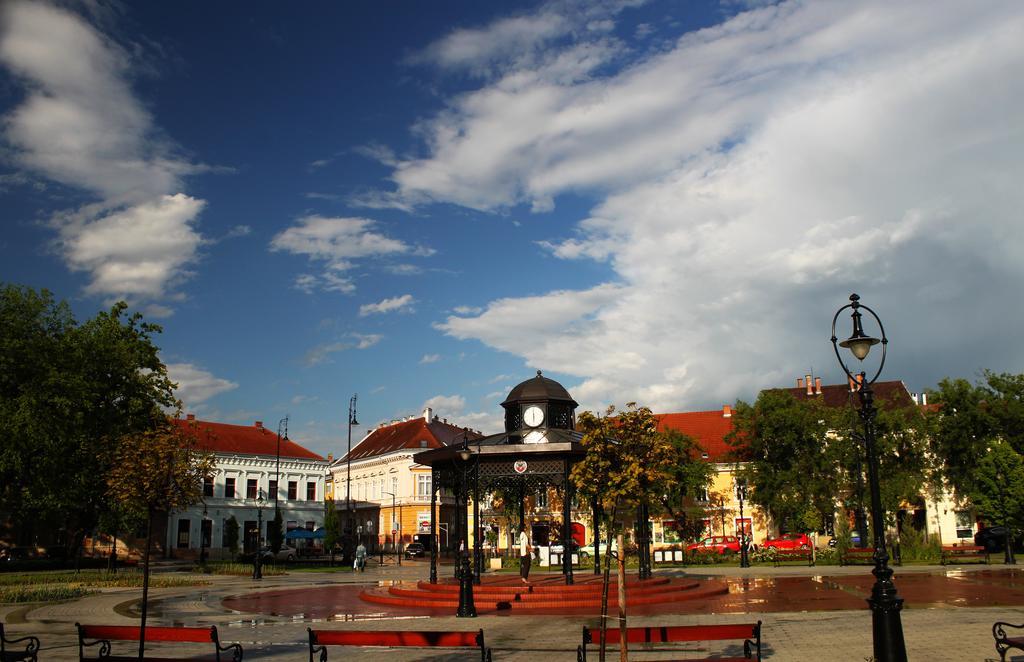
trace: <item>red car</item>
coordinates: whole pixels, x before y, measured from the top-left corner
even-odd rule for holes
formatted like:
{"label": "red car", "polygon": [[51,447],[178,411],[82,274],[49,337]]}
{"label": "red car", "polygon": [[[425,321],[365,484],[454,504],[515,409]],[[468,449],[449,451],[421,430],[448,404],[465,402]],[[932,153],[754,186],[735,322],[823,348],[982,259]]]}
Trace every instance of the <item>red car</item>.
{"label": "red car", "polygon": [[740,543],[738,537],[734,536],[709,536],[698,542],[687,545],[686,550],[692,552],[702,552],[723,554],[732,553],[738,553],[740,550]]}
{"label": "red car", "polygon": [[770,537],[766,539],[763,545],[764,548],[789,549],[795,549],[806,550],[810,548],[812,543],[810,539],[806,534],[800,533],[787,533],[774,538]]}

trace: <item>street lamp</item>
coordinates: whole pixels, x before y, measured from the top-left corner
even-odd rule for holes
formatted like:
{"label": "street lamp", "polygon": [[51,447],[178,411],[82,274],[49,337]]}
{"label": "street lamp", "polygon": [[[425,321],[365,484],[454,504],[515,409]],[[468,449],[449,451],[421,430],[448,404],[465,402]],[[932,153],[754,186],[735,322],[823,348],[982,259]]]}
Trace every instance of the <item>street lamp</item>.
{"label": "street lamp", "polygon": [[280,471],[280,450],[282,438],[282,425],[284,432],[284,441],[288,442],[288,434],[287,430],[289,417],[288,415],[282,419],[278,423],[277,435],[276,468],[274,493],[275,519],[279,511]]}
{"label": "street lamp", "polygon": [[353,425],[358,425],[356,418],[356,413],[357,393],[350,398],[348,414],[348,451],[346,455],[347,465],[346,505],[348,524],[350,528],[354,520],[352,509],[351,492],[351,449],[352,429]]}
{"label": "street lamp", "polygon": [[744,515],[744,502],[747,496],[747,484],[745,478],[736,478],[736,495],[739,502],[740,518],[740,568],[750,568],[747,544],[746,533],[746,525]]}
{"label": "street lamp", "polygon": [[[863,423],[871,503],[871,513],[874,536],[874,568],[872,572],[876,579],[868,602],[872,611],[874,659],[880,662],[905,662],[907,658],[900,614],[903,603],[892,580],[893,570],[889,567],[883,528],[884,524],[879,483],[879,467],[875,438],[875,421],[877,411],[873,403],[873,385],[884,367],[887,342],[882,322],[872,309],[860,303],[858,294],[850,294],[850,303],[840,308],[833,317],[831,341],[837,358],[846,375],[857,388],[861,406],[858,413]],[[843,360],[838,347],[849,349],[855,358],[862,362],[875,344],[881,344],[881,355],[878,368],[871,379],[867,379],[864,371],[854,374]],[[850,337],[837,344],[836,323],[840,314],[847,309],[852,309],[853,332]],[[866,335],[863,330],[861,308],[871,314],[879,328],[881,339]]]}
{"label": "street lamp", "polygon": [[397,507],[396,502],[396,496],[394,493],[387,491],[383,491],[382,494],[392,496],[393,503],[392,510],[392,520],[393,524],[392,531],[393,543],[395,551],[397,565],[401,566],[401,556],[398,543],[398,534],[400,533],[401,521],[400,516],[396,524],[395,517]]}
{"label": "street lamp", "polygon": [[256,534],[256,548],[254,560],[253,580],[262,580],[262,546],[261,542],[262,526],[262,512],[265,502],[262,489],[258,487],[257,492],[257,496],[255,500],[258,518],[258,522]]}

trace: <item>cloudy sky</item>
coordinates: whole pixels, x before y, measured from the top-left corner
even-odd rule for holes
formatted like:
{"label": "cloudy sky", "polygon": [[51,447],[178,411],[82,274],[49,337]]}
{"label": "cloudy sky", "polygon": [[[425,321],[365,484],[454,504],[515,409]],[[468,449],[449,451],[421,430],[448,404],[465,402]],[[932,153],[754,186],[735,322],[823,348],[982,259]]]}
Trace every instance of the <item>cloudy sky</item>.
{"label": "cloudy sky", "polygon": [[881,315],[891,341],[884,376],[923,391],[945,376],[976,377],[981,369],[1024,372],[1020,341],[1024,190],[1024,5],[1019,2],[695,2],[616,0],[530,2],[322,3],[295,9],[276,3],[136,3],[78,2],[0,4],[0,281],[50,289],[85,318],[120,298],[165,327],[158,341],[187,410],[210,420],[275,425],[289,414],[291,437],[322,453],[343,451],[348,399],[359,393],[358,419],[365,426],[419,412],[425,404],[457,423],[492,432],[500,428],[500,402],[511,387],[540,369],[565,385],[585,409],[636,401],[662,412],[715,408],[812,371],[830,384],[841,380],[829,341],[831,317],[854,290]]}

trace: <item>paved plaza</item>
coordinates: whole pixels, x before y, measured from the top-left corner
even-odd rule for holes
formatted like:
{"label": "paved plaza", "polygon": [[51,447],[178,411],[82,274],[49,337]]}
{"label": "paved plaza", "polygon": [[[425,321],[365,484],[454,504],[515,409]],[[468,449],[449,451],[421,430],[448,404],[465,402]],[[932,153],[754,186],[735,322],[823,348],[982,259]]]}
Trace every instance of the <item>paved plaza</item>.
{"label": "paved plaza", "polygon": [[[359,590],[385,582],[425,580],[429,572],[426,563],[405,563],[400,567],[371,565],[365,573],[294,573],[255,581],[249,578],[210,577],[211,585],[187,589],[152,589],[150,623],[156,625],[217,625],[223,641],[243,643],[246,660],[307,660],[306,628],[439,630],[483,628],[495,660],[573,660],[582,625],[597,626],[597,614],[580,614],[489,612],[470,620],[424,610],[388,608],[359,601]],[[672,625],[763,621],[763,659],[776,661],[867,660],[871,656],[870,615],[863,601],[873,580],[867,567],[757,567],[749,569],[713,567],[660,570],[655,573],[698,578],[728,584],[729,594],[701,601],[675,603],[654,608],[629,610],[629,625]],[[1024,624],[1024,572],[996,564],[990,566],[897,568],[896,584],[907,605],[902,613],[909,660],[997,660],[990,625],[998,619]],[[3,605],[0,611],[10,636],[36,635],[42,640],[41,660],[72,660],[78,657],[74,623],[137,625],[140,589],[111,589],[87,598],[51,605]],[[360,660],[472,660],[474,655],[446,650],[361,649]],[[681,656],[678,650],[644,652],[642,659],[701,657],[723,648],[695,643]],[[203,646],[177,644],[174,653],[205,652]],[[332,649],[330,660],[353,655],[352,649]],[[131,650],[132,643],[124,642],[117,650]]]}

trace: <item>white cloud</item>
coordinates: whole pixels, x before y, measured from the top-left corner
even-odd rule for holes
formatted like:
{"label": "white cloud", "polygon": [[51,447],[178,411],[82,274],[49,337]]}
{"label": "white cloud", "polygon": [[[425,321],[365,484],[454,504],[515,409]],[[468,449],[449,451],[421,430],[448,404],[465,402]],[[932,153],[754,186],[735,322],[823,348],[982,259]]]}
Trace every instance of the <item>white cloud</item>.
{"label": "white cloud", "polygon": [[433,255],[434,251],[428,247],[414,246],[375,231],[376,223],[370,219],[353,217],[325,217],[314,215],[300,218],[297,223],[276,235],[269,246],[271,250],[306,256],[310,261],[324,264],[325,272],[319,277],[304,273],[296,284],[301,289],[310,292],[318,286],[328,291],[351,292],[355,289],[353,282],[340,273],[353,269],[357,260],[405,254],[423,256]]}
{"label": "white cloud", "polygon": [[480,313],[483,309],[479,307],[475,306],[456,306],[453,310],[456,314],[465,316],[466,315],[472,315]]}
{"label": "white cloud", "polygon": [[346,339],[317,345],[309,350],[304,357],[304,363],[307,367],[311,367],[332,362],[332,355],[338,353],[354,349],[363,350],[374,346],[382,340],[383,336],[376,334],[351,334]]}
{"label": "white cloud", "polygon": [[412,312],[412,307],[415,302],[414,298],[409,294],[399,296],[385,299],[379,302],[361,305],[359,311],[359,316],[364,316],[394,312]]}
{"label": "white cloud", "polygon": [[440,354],[426,354],[420,359],[419,363],[422,365],[424,364],[428,364],[437,363],[442,358]]}
{"label": "white cloud", "polygon": [[[524,358],[530,366],[579,376],[571,391],[587,407],[634,399],[661,410],[728,402],[803,373],[808,363],[833,369],[825,326],[852,289],[888,315],[887,329],[901,337],[902,360],[892,343],[886,373],[925,385],[946,374],[972,374],[988,360],[1011,366],[1024,363],[1024,354],[1007,330],[1024,321],[1022,312],[1004,307],[1023,278],[1024,231],[1019,221],[1024,140],[1024,89],[1023,6],[1010,1],[965,8],[957,2],[821,2],[763,7],[678,40],[675,47],[602,77],[567,80],[549,71],[553,57],[524,64],[514,59],[500,77],[452,100],[446,112],[419,124],[430,155],[399,165],[393,176],[403,194],[484,209],[528,204],[583,189],[594,192],[599,201],[570,237],[545,243],[556,258],[607,260],[615,279],[583,290],[492,301],[480,315],[450,316],[438,327],[459,339],[474,339]],[[977,334],[985,348],[960,359],[953,339]],[[1002,323],[977,329],[969,319],[1000,318]]]}
{"label": "white cloud", "polygon": [[480,430],[486,433],[494,433],[502,429],[503,421],[501,414],[496,414],[493,409],[488,412],[466,412],[466,402],[464,397],[460,395],[437,395],[424,402],[420,410],[430,407],[439,418],[448,420],[450,424],[475,430]]}
{"label": "white cloud", "polygon": [[238,387],[237,383],[215,376],[206,370],[193,364],[185,363],[175,363],[166,365],[170,379],[179,385],[175,390],[176,397],[181,400],[186,410],[195,410],[197,405],[204,403],[218,394],[232,390]]}
{"label": "white cloud", "polygon": [[189,275],[185,267],[195,259],[201,238],[192,226],[205,203],[181,192],[183,176],[206,169],[175,156],[173,146],[160,136],[147,109],[133,96],[128,81],[136,64],[129,53],[76,14],[47,4],[13,1],[0,7],[0,62],[24,82],[28,93],[3,119],[3,134],[15,163],[46,178],[94,194],[100,202],[54,216],[65,260],[72,269],[89,271],[92,279],[86,290],[91,294],[149,300],[164,298],[168,289]]}

